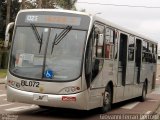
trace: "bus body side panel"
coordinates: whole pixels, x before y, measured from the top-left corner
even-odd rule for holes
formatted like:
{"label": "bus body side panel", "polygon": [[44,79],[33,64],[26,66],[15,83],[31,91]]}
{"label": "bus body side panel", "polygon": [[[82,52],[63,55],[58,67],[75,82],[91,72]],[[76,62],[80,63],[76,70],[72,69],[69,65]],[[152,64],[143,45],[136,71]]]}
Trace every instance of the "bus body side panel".
{"label": "bus body side panel", "polygon": [[[91,84],[91,86],[89,92],[89,109],[97,108],[98,107],[102,107],[103,103],[103,94],[105,90],[106,87],[110,81],[114,83],[115,82],[114,80],[114,76],[112,75],[116,74],[114,72],[114,63],[113,65],[114,61],[112,60],[104,60],[103,68],[102,70],[93,81]],[[113,94],[114,96],[114,93]]]}
{"label": "bus body side panel", "polygon": [[115,73],[114,68],[115,70],[114,66],[115,68],[114,61],[112,60],[106,60],[104,61],[103,72],[103,83],[102,81],[103,87],[106,87],[109,81],[112,81],[114,84],[116,80],[114,82],[114,77]]}
{"label": "bus body side panel", "polygon": [[141,74],[142,72],[141,76],[141,80],[142,84],[146,79],[148,83],[147,89],[147,93],[150,93],[152,90],[153,79],[154,75],[156,72],[156,65],[152,63],[142,63],[142,67]]}
{"label": "bus body side panel", "polygon": [[134,61],[128,61],[126,71],[126,82],[124,92],[124,99],[129,99],[134,97],[133,93],[134,95],[134,69],[135,65]]}
{"label": "bus body side panel", "polygon": [[148,93],[152,92],[153,88],[153,84],[155,84],[155,80],[154,80],[156,77],[156,71],[157,67],[155,63],[152,63],[149,68],[148,70],[150,70],[146,72],[148,73],[147,76],[149,81],[148,82],[148,88],[147,93]]}
{"label": "bus body side panel", "polygon": [[[107,64],[105,68],[106,70],[104,71],[109,71],[108,72],[108,75],[106,75],[107,73],[105,72],[104,73],[104,79],[107,79],[107,83],[110,81],[112,81],[113,85],[113,101],[111,102],[115,103],[120,100],[123,95],[123,91],[122,93],[123,89],[123,88],[118,87],[118,80],[117,75],[118,77],[118,70],[117,72],[118,68],[118,63],[116,59],[114,60],[106,60],[107,63],[105,64]],[[118,95],[118,99],[117,97]]]}
{"label": "bus body side panel", "polygon": [[140,82],[144,82],[145,80],[146,78],[147,80],[147,74],[151,74],[146,72],[149,70],[149,66],[151,66],[146,63],[142,63],[141,72]]}
{"label": "bus body side panel", "polygon": [[105,89],[103,88],[93,89],[95,88],[89,88],[89,103],[88,101],[89,104],[88,105],[89,109],[94,109],[95,108],[102,107],[103,100],[103,96],[102,93],[103,93]]}
{"label": "bus body side panel", "polygon": [[105,84],[107,83],[103,83],[104,81],[103,75],[103,71],[102,69],[91,83],[90,88],[88,88],[89,90],[89,109],[98,108],[96,107],[101,107],[103,102],[103,95],[105,88]]}

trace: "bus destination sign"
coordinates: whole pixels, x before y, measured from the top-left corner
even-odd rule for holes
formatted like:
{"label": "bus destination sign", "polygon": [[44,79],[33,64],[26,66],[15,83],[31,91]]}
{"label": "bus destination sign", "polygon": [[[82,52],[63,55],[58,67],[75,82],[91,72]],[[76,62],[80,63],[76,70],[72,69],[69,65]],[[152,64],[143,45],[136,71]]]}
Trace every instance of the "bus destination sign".
{"label": "bus destination sign", "polygon": [[53,24],[59,24],[63,25],[61,24],[70,25],[79,26],[81,21],[81,18],[79,17],[63,16],[55,15],[50,16],[52,15],[26,15],[25,20],[26,23],[44,23],[48,24],[46,23]]}

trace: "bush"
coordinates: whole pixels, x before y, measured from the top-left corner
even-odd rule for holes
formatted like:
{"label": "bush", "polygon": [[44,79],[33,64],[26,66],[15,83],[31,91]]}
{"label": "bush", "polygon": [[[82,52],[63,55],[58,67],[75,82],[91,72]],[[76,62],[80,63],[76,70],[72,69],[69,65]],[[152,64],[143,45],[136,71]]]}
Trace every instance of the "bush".
{"label": "bush", "polygon": [[3,51],[1,65],[2,69],[7,69],[8,67],[9,53],[9,51]]}
{"label": "bush", "polygon": [[4,40],[0,38],[0,69],[7,69],[8,67],[9,53],[9,49],[11,44],[10,42],[8,48],[4,48]]}
{"label": "bush", "polygon": [[0,69],[0,78],[5,78],[7,74],[7,69]]}
{"label": "bush", "polygon": [[7,69],[8,67],[9,53],[9,51],[7,50],[1,50],[0,53],[0,69]]}
{"label": "bush", "polygon": [[9,49],[10,49],[11,45],[11,42],[8,43],[8,48],[4,48],[4,40],[0,38],[0,50]]}
{"label": "bush", "polygon": [[4,45],[4,40],[0,39],[0,48],[2,49]]}

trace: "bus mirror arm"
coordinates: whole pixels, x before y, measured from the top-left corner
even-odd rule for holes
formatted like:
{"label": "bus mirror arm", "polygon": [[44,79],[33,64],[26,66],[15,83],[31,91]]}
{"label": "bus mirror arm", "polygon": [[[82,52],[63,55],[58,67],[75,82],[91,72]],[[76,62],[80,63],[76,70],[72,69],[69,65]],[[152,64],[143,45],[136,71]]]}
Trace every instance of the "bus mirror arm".
{"label": "bus mirror arm", "polygon": [[5,35],[4,47],[7,48],[9,43],[10,33],[9,34],[10,29],[14,26],[14,22],[12,22],[8,24],[6,28]]}

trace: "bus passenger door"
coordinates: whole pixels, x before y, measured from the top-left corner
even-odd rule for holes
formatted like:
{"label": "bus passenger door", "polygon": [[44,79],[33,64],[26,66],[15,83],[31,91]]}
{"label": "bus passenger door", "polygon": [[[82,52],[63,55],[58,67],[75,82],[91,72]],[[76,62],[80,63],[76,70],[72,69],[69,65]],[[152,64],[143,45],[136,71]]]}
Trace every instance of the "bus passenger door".
{"label": "bus passenger door", "polygon": [[140,77],[141,73],[140,75],[141,71],[141,55],[142,47],[141,49],[142,45],[142,41],[140,39],[136,39],[136,49],[135,62],[135,77],[136,81],[135,79],[136,83],[138,83],[139,85],[140,81]]}
{"label": "bus passenger door", "polygon": [[118,86],[116,91],[116,97],[117,101],[119,101],[123,100],[124,95],[124,91],[126,80],[126,75],[127,59],[127,46],[128,36],[122,33],[120,34],[119,49],[119,53],[118,68],[118,82],[117,80]]}
{"label": "bus passenger door", "polygon": [[125,86],[126,77],[126,73],[127,59],[127,42],[128,36],[124,34],[121,33],[120,37],[119,50],[119,57],[118,72],[118,85],[122,85]]}
{"label": "bus passenger door", "polygon": [[134,74],[135,64],[134,60],[135,56],[135,40],[134,36],[130,35],[129,34],[128,45],[128,51],[127,60],[126,75],[126,79],[124,93],[124,98],[127,99],[132,98],[134,93]]}
{"label": "bus passenger door", "polygon": [[[90,87],[89,92],[89,109],[99,107],[101,103],[102,93],[103,84],[102,83],[102,69],[104,61],[103,57],[104,55],[104,51],[103,53],[104,47],[104,26],[97,24],[95,24],[92,32],[89,38],[88,45],[87,49],[89,50],[89,47],[91,51],[89,53],[91,57],[89,58],[87,58],[88,57],[90,57],[87,55],[87,51],[86,51],[86,71],[89,67],[90,74],[86,74],[86,78],[89,83],[88,82],[88,87]],[[89,62],[87,62],[88,61],[89,59]],[[89,64],[90,62],[90,66]]]}
{"label": "bus passenger door", "polygon": [[140,83],[141,75],[141,57],[142,45],[142,41],[141,40],[136,38],[136,44],[135,59],[135,66],[134,81],[134,96],[137,96],[141,94],[142,93],[138,91],[140,91],[140,89],[138,84]]}

